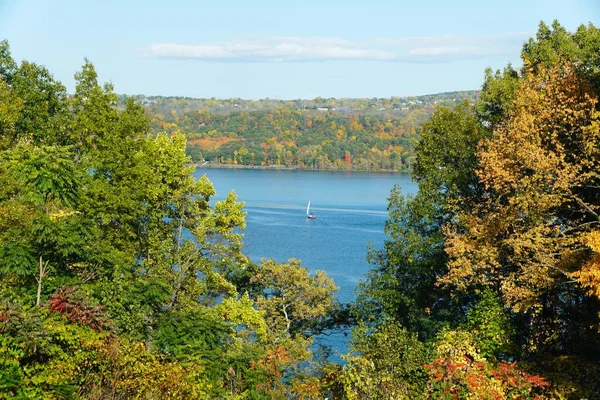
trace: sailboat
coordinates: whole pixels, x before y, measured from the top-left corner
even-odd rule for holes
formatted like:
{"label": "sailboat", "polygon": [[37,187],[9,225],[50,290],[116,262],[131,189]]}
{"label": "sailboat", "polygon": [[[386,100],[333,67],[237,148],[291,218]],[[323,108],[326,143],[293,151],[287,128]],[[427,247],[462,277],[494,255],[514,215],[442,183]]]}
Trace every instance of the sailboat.
{"label": "sailboat", "polygon": [[307,212],[306,210],[307,218],[312,219],[316,219],[316,215],[310,212],[310,207],[311,201],[309,201],[307,207]]}

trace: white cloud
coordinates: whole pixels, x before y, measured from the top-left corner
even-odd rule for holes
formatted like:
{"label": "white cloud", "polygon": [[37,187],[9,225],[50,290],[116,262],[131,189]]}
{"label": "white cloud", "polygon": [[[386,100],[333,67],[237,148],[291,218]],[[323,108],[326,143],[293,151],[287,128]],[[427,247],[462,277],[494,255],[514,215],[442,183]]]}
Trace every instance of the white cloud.
{"label": "white cloud", "polygon": [[408,51],[408,55],[419,56],[428,56],[451,55],[470,55],[481,54],[483,53],[481,48],[473,46],[442,46],[438,47],[413,48]]}
{"label": "white cloud", "polygon": [[380,38],[365,42],[352,41],[341,38],[315,37],[272,37],[248,39],[219,43],[184,44],[168,43],[155,43],[139,51],[145,57],[191,59],[209,61],[299,62],[306,61],[357,60],[424,62],[441,62],[453,60],[495,56],[503,56],[517,53],[528,35],[524,33],[484,35],[453,35],[422,37],[390,38]]}

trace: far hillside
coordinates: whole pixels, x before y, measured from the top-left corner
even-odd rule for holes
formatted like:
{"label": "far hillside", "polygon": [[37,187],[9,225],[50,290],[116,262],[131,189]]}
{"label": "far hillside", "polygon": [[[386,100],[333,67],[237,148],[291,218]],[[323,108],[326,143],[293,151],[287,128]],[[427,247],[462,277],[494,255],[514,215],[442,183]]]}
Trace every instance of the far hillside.
{"label": "far hillside", "polygon": [[[462,91],[410,97],[373,98],[355,99],[316,98],[311,100],[276,100],[267,98],[259,100],[223,99],[203,99],[137,95],[132,97],[145,108],[152,120],[151,128],[154,133],[182,131],[188,138],[188,152],[196,163],[208,161],[209,166],[263,167],[341,170],[406,171],[411,169],[415,159],[414,148],[418,140],[420,125],[429,119],[438,106],[452,107],[464,101],[475,102],[479,91]],[[128,96],[120,95],[119,103],[123,105]]]}

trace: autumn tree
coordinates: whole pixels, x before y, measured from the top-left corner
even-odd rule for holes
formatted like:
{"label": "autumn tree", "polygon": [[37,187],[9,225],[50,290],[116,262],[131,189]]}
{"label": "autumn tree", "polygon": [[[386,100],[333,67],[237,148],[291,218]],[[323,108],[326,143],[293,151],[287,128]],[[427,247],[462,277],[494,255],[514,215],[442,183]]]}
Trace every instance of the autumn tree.
{"label": "autumn tree", "polygon": [[[598,307],[594,285],[598,282],[595,235],[598,212],[598,115],[597,54],[600,35],[594,25],[582,26],[572,35],[556,22],[550,27],[542,23],[537,36],[524,45],[522,56],[526,66],[518,70],[509,65],[502,71],[487,70],[479,104],[470,109],[440,110],[423,127],[414,174],[420,190],[415,199],[404,199],[396,189],[392,193],[386,230],[390,238],[381,251],[369,254],[376,267],[363,285],[358,304],[370,315],[391,316],[408,328],[432,340],[443,325],[458,326],[491,293],[502,300],[501,306],[508,315],[506,332],[515,332],[515,343],[496,355],[500,360],[512,357],[536,360],[527,366],[552,375],[554,392],[557,396],[572,391],[584,397],[597,391],[597,380],[588,378],[596,374]],[[579,364],[591,372],[585,376],[574,374],[570,366]],[[468,329],[479,330],[476,324]]]}
{"label": "autumn tree", "polygon": [[[463,292],[485,287],[498,288],[506,305],[516,312],[527,316],[527,322],[520,327],[526,351],[545,354],[577,354],[585,359],[598,354],[598,340],[597,299],[584,296],[592,275],[590,256],[594,246],[589,239],[600,224],[598,199],[600,147],[600,123],[597,108],[598,97],[591,83],[574,63],[564,62],[547,68],[542,66],[529,70],[515,92],[514,110],[509,119],[499,124],[491,139],[481,146],[477,155],[481,166],[476,173],[487,191],[486,200],[463,212],[446,227],[446,250],[450,258],[448,273],[439,282]],[[574,342],[573,336],[582,338]]]}

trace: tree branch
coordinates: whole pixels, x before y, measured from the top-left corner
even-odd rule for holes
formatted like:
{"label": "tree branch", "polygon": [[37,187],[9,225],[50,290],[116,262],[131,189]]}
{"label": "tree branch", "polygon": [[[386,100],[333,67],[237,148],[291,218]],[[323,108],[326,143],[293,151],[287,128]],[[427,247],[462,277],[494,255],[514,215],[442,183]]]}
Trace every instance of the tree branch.
{"label": "tree branch", "polygon": [[578,204],[584,208],[587,212],[595,217],[597,221],[600,221],[600,216],[587,204],[581,199],[577,196],[571,194],[568,196],[576,200]]}

